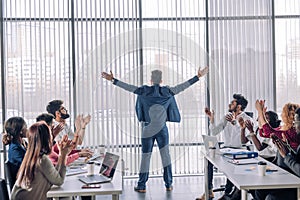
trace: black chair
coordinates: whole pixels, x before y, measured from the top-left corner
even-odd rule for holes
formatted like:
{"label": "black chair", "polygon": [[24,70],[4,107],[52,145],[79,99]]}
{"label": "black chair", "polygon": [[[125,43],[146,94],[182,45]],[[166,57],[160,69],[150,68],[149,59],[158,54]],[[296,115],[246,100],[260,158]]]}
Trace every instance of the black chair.
{"label": "black chair", "polygon": [[15,184],[17,175],[19,168],[11,163],[7,160],[5,163],[5,168],[7,180],[10,188],[10,192],[13,188],[14,184]]}
{"label": "black chair", "polygon": [[7,185],[5,179],[0,178],[0,199],[3,200],[9,200],[9,196],[7,188]]}

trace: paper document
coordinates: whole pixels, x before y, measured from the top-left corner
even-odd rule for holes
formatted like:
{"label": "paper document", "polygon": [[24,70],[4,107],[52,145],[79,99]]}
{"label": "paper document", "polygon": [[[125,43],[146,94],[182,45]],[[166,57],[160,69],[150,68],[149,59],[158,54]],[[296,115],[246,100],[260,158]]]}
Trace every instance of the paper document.
{"label": "paper document", "polygon": [[257,159],[253,158],[248,158],[250,159],[236,159],[228,160],[228,162],[236,165],[242,165],[253,164],[257,164],[259,161]]}

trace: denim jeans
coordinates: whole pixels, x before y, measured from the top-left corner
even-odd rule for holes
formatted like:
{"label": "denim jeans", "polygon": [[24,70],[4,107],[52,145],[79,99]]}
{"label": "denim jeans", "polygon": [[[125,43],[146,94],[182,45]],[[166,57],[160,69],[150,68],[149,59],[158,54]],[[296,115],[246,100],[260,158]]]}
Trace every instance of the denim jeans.
{"label": "denim jeans", "polygon": [[[142,144],[142,158],[140,168],[139,179],[137,187],[140,189],[145,189],[146,187],[146,182],[148,181],[149,173],[149,168],[152,151],[155,140],[157,142],[159,149],[163,166],[164,169],[163,176],[165,184],[165,187],[168,188],[172,186],[172,177],[171,160],[169,150],[169,138],[168,129],[166,125],[164,124],[163,128],[155,134],[145,135],[147,136],[143,135],[143,136],[141,140]],[[144,129],[143,132],[144,133]]]}

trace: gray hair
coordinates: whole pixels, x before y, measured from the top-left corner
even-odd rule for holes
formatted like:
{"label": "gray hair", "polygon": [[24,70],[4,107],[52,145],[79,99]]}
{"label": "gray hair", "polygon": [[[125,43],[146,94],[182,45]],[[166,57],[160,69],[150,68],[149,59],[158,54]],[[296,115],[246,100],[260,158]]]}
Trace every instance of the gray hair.
{"label": "gray hair", "polygon": [[162,79],[162,71],[160,70],[153,70],[151,73],[151,80],[153,83],[154,84],[160,84],[160,83]]}

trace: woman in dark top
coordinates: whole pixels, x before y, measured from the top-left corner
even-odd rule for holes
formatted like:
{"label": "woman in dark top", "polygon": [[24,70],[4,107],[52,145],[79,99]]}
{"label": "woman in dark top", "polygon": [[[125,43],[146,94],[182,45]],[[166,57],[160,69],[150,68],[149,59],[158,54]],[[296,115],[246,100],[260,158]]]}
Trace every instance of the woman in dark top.
{"label": "woman in dark top", "polygon": [[8,161],[12,164],[18,168],[19,168],[23,160],[24,156],[26,152],[26,147],[27,145],[25,140],[24,139],[26,136],[27,129],[27,125],[25,121],[22,117],[11,117],[6,121],[4,126],[5,132],[3,136],[2,140],[5,145],[9,145],[8,156]]}

